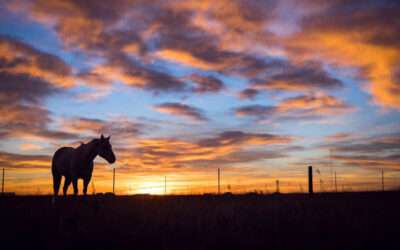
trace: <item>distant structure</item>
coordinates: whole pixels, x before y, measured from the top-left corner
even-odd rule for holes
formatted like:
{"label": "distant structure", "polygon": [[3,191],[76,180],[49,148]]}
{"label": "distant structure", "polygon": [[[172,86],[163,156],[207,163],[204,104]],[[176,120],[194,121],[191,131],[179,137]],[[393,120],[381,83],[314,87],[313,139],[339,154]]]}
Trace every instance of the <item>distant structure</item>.
{"label": "distant structure", "polygon": [[335,180],[335,191],[337,194],[337,183],[336,170],[334,174]]}
{"label": "distant structure", "polygon": [[4,182],[5,170],[3,167],[2,181],[2,195],[4,195]]}
{"label": "distant structure", "polygon": [[309,185],[309,194],[312,195],[313,195],[313,181],[312,170],[312,166],[309,166],[308,169]]}
{"label": "distant structure", "polygon": [[279,190],[279,179],[277,179],[276,182],[276,193],[277,193],[281,192]]}

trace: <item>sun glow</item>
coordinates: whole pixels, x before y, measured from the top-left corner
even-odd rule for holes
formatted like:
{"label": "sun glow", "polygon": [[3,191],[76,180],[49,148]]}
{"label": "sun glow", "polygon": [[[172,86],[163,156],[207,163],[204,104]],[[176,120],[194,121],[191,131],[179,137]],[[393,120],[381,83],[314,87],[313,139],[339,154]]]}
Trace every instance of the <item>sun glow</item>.
{"label": "sun glow", "polygon": [[160,183],[147,183],[139,185],[137,188],[129,192],[132,194],[145,194],[160,195],[165,193],[165,189],[164,185],[160,185]]}

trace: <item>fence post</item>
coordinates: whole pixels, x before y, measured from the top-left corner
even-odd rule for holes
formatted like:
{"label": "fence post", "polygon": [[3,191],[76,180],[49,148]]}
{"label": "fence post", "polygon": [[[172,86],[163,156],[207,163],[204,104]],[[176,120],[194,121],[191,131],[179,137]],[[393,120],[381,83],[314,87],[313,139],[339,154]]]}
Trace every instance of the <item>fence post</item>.
{"label": "fence post", "polygon": [[336,171],[335,174],[335,191],[337,194],[337,184]]}
{"label": "fence post", "polygon": [[312,195],[313,195],[313,183],[312,170],[312,166],[309,166],[308,169],[309,185],[309,194]]}
{"label": "fence post", "polygon": [[4,182],[5,170],[3,167],[2,181],[2,197],[4,194]]}
{"label": "fence post", "polygon": [[113,170],[113,195],[115,195],[115,167]]}

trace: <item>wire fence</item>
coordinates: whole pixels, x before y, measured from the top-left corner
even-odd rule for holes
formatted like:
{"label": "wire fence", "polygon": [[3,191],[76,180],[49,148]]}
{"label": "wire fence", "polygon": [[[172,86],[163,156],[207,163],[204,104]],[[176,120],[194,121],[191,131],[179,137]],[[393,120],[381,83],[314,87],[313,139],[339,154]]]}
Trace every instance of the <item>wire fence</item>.
{"label": "wire fence", "polygon": [[[204,174],[190,176],[164,175],[155,177],[151,183],[132,181],[127,178],[124,180],[118,180],[117,174],[115,188],[115,194],[120,195],[142,194],[171,195],[191,195],[218,194],[218,186],[217,171],[209,171]],[[286,193],[308,193],[308,177],[307,173],[294,177],[275,178],[271,177],[259,178],[254,177],[255,181],[250,178],[241,178],[237,176],[237,172],[221,170],[220,193],[225,194],[229,193],[236,194],[256,193],[261,194]],[[400,176],[395,172],[391,172],[387,173],[382,177],[379,172],[372,176],[337,175],[335,179],[333,175],[327,174],[323,175],[314,170],[313,187],[314,193],[335,192],[382,191],[400,190]],[[24,181],[15,177],[8,178],[7,175],[12,175],[12,171],[8,171],[4,179],[4,188],[1,192],[29,195],[48,195],[53,193],[51,179],[46,182],[37,183],[33,185],[32,180],[25,183]],[[96,189],[100,192],[112,192],[112,175],[111,177],[109,182],[103,180],[103,185],[99,186],[89,185],[88,194],[96,194]],[[72,194],[72,186],[68,191]]]}

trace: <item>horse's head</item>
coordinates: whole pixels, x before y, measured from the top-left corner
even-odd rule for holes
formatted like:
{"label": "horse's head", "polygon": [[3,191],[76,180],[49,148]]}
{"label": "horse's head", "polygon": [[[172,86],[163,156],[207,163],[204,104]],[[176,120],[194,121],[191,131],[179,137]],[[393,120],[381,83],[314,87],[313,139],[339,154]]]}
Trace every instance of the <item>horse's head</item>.
{"label": "horse's head", "polygon": [[112,164],[113,163],[116,161],[116,158],[112,150],[112,146],[109,141],[110,137],[105,138],[102,133],[98,146],[98,155],[100,156]]}

